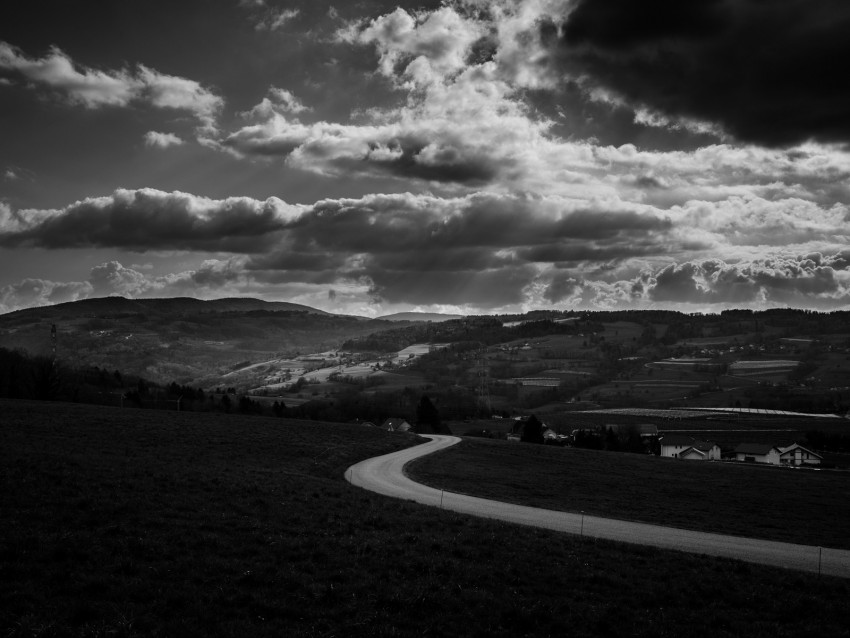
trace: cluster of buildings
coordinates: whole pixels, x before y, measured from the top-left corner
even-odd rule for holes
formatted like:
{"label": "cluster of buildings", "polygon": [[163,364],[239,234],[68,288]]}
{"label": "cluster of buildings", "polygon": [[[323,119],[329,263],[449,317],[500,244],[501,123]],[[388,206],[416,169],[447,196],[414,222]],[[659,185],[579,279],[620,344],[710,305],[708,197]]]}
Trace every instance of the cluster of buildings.
{"label": "cluster of buildings", "polygon": [[816,466],[821,464],[822,456],[796,443],[786,446],[779,446],[771,444],[745,443],[739,444],[729,456],[723,456],[720,448],[715,442],[699,440],[692,437],[680,435],[665,435],[659,439],[660,456],[690,460],[731,460],[746,462],[788,466]]}

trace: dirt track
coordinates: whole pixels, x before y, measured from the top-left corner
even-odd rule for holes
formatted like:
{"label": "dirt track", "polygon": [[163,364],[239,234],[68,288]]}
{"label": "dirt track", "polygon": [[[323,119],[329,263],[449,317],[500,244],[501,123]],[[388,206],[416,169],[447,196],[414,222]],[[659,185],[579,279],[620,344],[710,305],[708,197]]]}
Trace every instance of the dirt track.
{"label": "dirt track", "polygon": [[345,478],[354,485],[383,495],[410,500],[423,504],[477,516],[544,528],[572,534],[736,559],[749,562],[842,577],[850,579],[850,551],[694,531],[523,506],[439,490],[412,481],[403,472],[404,465],[412,460],[458,443],[460,438],[449,436],[425,435],[431,441],[418,446],[360,462],[346,470]]}

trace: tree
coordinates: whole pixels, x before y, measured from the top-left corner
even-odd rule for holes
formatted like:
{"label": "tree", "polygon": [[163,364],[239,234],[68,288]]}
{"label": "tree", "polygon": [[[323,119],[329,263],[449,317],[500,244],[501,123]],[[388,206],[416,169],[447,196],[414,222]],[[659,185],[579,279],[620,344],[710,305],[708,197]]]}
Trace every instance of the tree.
{"label": "tree", "polygon": [[612,427],[608,427],[605,432],[605,449],[609,451],[619,451],[620,447],[618,435]]}
{"label": "tree", "polygon": [[435,407],[429,397],[422,395],[416,409],[417,432],[422,433],[434,433],[436,434],[443,433],[443,428],[438,410]]}
{"label": "tree", "polygon": [[543,429],[543,424],[538,420],[536,416],[532,414],[526,421],[521,434],[521,441],[524,442],[544,444]]}
{"label": "tree", "polygon": [[42,400],[57,400],[62,384],[60,371],[57,365],[50,359],[43,357],[33,360],[32,382],[34,399]]}

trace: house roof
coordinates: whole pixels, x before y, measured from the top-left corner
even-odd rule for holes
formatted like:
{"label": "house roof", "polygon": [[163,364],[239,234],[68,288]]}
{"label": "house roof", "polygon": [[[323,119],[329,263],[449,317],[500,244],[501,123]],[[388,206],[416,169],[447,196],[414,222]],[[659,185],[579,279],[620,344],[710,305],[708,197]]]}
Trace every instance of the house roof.
{"label": "house roof", "polygon": [[660,438],[660,442],[662,446],[685,446],[690,447],[694,445],[695,441],[692,437],[681,435],[666,435]]}
{"label": "house roof", "polygon": [[679,455],[680,458],[685,457],[691,454],[695,454],[701,457],[705,457],[707,455],[707,451],[704,451],[692,446],[682,451]]}
{"label": "house roof", "polygon": [[788,453],[791,453],[796,450],[799,449],[819,459],[823,458],[822,456],[796,443],[789,446],[782,448],[778,448],[780,455],[784,455]]}
{"label": "house roof", "polygon": [[735,454],[742,454],[765,455],[770,453],[771,450],[776,449],[772,444],[754,443],[742,443],[735,448]]}
{"label": "house roof", "polygon": [[713,448],[717,446],[716,442],[709,441],[705,441],[695,440],[693,446],[694,448],[702,452],[709,452]]}
{"label": "house roof", "polygon": [[382,428],[395,431],[401,429],[408,429],[412,426],[404,419],[400,418],[389,418],[383,423]]}

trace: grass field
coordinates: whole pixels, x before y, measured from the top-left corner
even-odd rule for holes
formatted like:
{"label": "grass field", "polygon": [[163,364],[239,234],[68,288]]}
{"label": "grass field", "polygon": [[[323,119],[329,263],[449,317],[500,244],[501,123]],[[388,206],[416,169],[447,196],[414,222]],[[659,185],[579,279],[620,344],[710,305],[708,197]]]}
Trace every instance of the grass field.
{"label": "grass field", "polygon": [[448,490],[522,504],[699,530],[838,548],[850,549],[850,472],[811,471],[737,464],[705,463],[641,455],[484,440],[465,440],[459,445],[416,462],[408,469],[411,476],[422,482]]}
{"label": "grass field", "polygon": [[[414,443],[415,438],[364,427],[219,415],[125,410],[69,405],[0,401],[0,636],[666,636],[849,636],[850,582],[720,560],[600,542],[471,518],[372,495],[344,483],[341,473],[352,462]],[[538,469],[525,465],[521,473],[534,477]]]}

